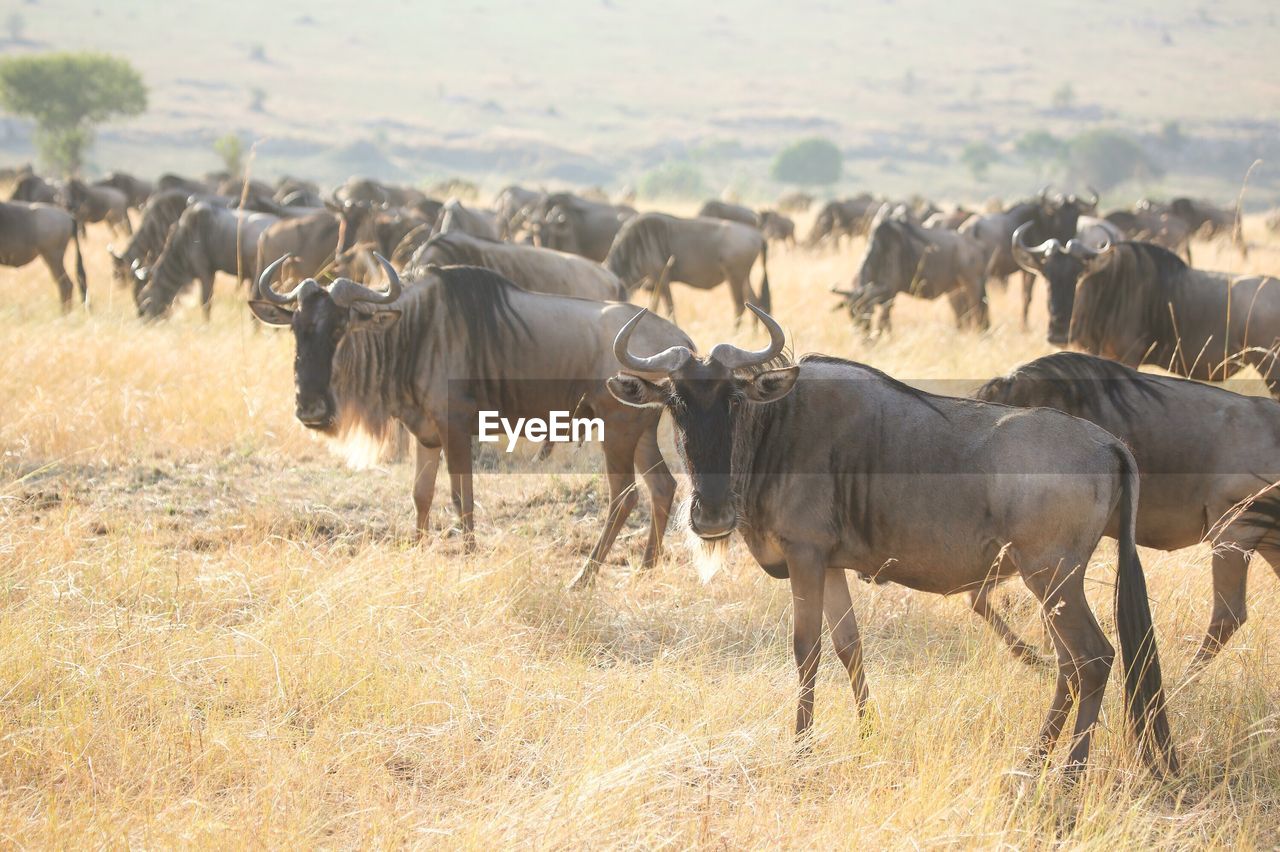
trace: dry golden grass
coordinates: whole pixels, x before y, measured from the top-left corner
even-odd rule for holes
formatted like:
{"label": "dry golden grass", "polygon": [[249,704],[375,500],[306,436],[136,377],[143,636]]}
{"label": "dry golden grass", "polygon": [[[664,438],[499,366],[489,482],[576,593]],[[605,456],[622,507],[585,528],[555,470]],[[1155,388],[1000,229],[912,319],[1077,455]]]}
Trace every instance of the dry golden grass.
{"label": "dry golden grass", "polygon": [[[795,847],[1250,847],[1274,845],[1280,823],[1280,752],[1277,748],[1280,634],[1276,577],[1261,563],[1255,569],[1249,624],[1198,681],[1179,683],[1208,616],[1210,583],[1205,547],[1172,554],[1144,552],[1185,774],[1161,785],[1135,765],[1113,677],[1091,772],[1077,788],[1017,772],[1051,695],[1051,678],[1017,664],[960,601],[859,584],[854,603],[864,630],[875,720],[860,726],[840,667],[824,649],[813,754],[797,759],[790,738],[795,692],[787,584],[770,580],[736,547],[731,571],[702,586],[676,536],[656,573],[637,575],[644,511],[632,521],[597,589],[582,595],[563,590],[596,535],[604,488],[594,475],[494,474],[477,479],[481,552],[464,558],[454,536],[413,543],[407,465],[351,473],[292,420],[291,342],[285,334],[256,333],[224,281],[210,327],[189,306],[155,328],[138,325],[123,293],[112,293],[100,233],[87,246],[95,310],[61,319],[44,269],[0,270],[0,825],[6,843],[27,846],[294,846]],[[823,351],[865,360],[908,380],[980,380],[1044,352],[1042,294],[1033,333],[1018,331],[1013,297],[995,295],[996,328],[983,336],[953,332],[946,304],[899,303],[893,339],[870,346],[854,338],[844,316],[831,313],[827,286],[850,275],[857,254],[774,253],[772,271],[777,311],[801,351]],[[683,323],[704,347],[730,333],[727,294],[676,292]],[[1089,590],[1109,632],[1112,547],[1102,547]],[[1026,591],[1012,583],[1004,594],[1018,630],[1039,635]],[[1249,267],[1280,273],[1280,253],[1259,248]],[[1202,265],[1241,268],[1226,250],[1202,248]]]}

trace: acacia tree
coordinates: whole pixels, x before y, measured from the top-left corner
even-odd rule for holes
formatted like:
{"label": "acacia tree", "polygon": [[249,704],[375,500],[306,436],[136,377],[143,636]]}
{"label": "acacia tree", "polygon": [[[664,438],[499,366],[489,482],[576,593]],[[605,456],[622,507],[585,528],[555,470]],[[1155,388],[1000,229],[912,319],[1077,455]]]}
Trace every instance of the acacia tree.
{"label": "acacia tree", "polygon": [[146,111],[147,90],[139,74],[126,60],[101,53],[55,53],[0,60],[0,106],[11,113],[32,118],[36,125],[35,141],[40,158],[53,170],[72,175],[80,169],[97,125],[114,118],[133,116]]}

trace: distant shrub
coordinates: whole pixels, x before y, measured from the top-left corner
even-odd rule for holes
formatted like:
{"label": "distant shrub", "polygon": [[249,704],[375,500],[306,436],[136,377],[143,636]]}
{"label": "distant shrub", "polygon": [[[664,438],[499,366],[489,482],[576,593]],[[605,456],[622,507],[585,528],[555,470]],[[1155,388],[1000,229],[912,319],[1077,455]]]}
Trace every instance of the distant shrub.
{"label": "distant shrub", "polygon": [[980,181],[985,180],[987,172],[990,166],[999,160],[999,154],[995,148],[986,142],[971,142],[965,146],[960,155],[960,160],[968,169],[975,180]]}
{"label": "distant shrub", "polygon": [[243,172],[243,166],[244,146],[242,140],[234,133],[229,133],[214,141],[213,147],[216,154],[222,159],[226,172],[235,177],[241,176]]}
{"label": "distant shrub", "polygon": [[1070,141],[1068,157],[1072,178],[1105,191],[1131,179],[1140,180],[1158,176],[1163,172],[1149,157],[1142,147],[1129,135],[1119,131],[1107,129],[1085,131]]}
{"label": "distant shrub", "polygon": [[652,170],[641,177],[638,184],[639,195],[646,198],[678,198],[697,199],[706,196],[709,190],[701,172],[694,164],[684,161],[669,161]]}
{"label": "distant shrub", "polygon": [[778,182],[811,185],[829,185],[839,180],[842,173],[842,156],[838,147],[827,138],[813,137],[792,144],[781,151],[772,164],[771,177]]}

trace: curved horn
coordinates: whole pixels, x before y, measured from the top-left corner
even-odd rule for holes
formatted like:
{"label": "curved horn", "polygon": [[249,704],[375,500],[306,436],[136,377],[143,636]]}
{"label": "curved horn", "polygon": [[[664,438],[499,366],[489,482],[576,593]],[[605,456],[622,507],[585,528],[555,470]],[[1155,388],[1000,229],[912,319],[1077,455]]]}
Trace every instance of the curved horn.
{"label": "curved horn", "polygon": [[1096,189],[1091,186],[1086,186],[1091,196],[1091,200],[1087,204],[1088,206],[1096,208],[1100,200],[1100,197]]}
{"label": "curved horn", "polygon": [[382,267],[388,279],[387,291],[381,293],[345,278],[339,278],[329,287],[329,294],[337,306],[348,308],[357,303],[366,303],[384,305],[396,301],[402,293],[402,285],[399,277],[394,268],[384,257],[374,251],[374,257]]}
{"label": "curved horn", "polygon": [[615,338],[614,347],[615,357],[624,368],[635,372],[668,374],[683,367],[692,357],[692,352],[684,345],[675,345],[655,355],[646,357],[637,356],[630,352],[629,343],[631,336],[639,322],[649,311],[643,307],[622,327]]}
{"label": "curved horn", "polygon": [[769,345],[764,349],[756,351],[744,350],[727,343],[717,344],[710,353],[710,358],[731,369],[744,369],[766,363],[781,354],[785,345],[785,333],[775,319],[754,304],[747,305],[769,331],[771,339]]}
{"label": "curved horn", "polygon": [[286,254],[278,258],[263,270],[258,280],[255,295],[260,299],[282,306],[291,304],[297,300],[304,286],[309,282],[316,284],[310,279],[306,279],[287,294],[280,294],[273,290],[271,286],[272,281],[278,269],[293,256]]}
{"label": "curved horn", "polygon": [[1011,236],[1014,248],[1041,258],[1057,245],[1059,245],[1057,240],[1051,238],[1036,246],[1029,245],[1025,240],[1026,234],[1035,222],[1026,222],[1018,227]]}
{"label": "curved horn", "polygon": [[1087,259],[1091,259],[1107,252],[1111,249],[1112,245],[1109,238],[1103,244],[1103,245],[1096,249],[1087,244],[1083,239],[1073,238],[1066,245],[1066,251],[1076,257]]}

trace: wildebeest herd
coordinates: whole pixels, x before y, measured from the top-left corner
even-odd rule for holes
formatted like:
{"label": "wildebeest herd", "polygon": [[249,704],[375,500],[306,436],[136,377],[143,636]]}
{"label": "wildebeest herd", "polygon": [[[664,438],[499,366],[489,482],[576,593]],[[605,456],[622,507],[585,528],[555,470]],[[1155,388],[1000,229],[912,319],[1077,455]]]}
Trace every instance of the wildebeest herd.
{"label": "wildebeest herd", "polygon": [[[649,493],[652,510],[642,566],[657,565],[677,488],[657,437],[666,411],[690,486],[686,523],[708,551],[720,551],[734,531],[769,576],[790,581],[794,608],[794,655],[800,678],[795,735],[809,732],[823,620],[861,708],[869,696],[847,575],[944,595],[962,593],[1020,659],[1043,666],[1038,650],[1015,634],[989,602],[995,584],[1017,574],[1038,600],[1056,657],[1057,683],[1035,749],[1047,759],[1075,708],[1067,769],[1084,768],[1115,653],[1085,598],[1085,571],[1102,536],[1118,541],[1115,617],[1128,718],[1145,762],[1157,776],[1178,770],[1139,546],[1170,550],[1208,541],[1212,546],[1212,614],[1193,666],[1206,665],[1245,620],[1246,573],[1255,552],[1280,572],[1280,402],[1208,386],[1250,366],[1280,399],[1280,280],[1197,270],[1191,266],[1190,238],[1229,238],[1247,260],[1238,211],[1183,197],[1099,215],[1098,197],[1050,192],[985,212],[862,196],[825,203],[804,241],[782,210],[803,210],[812,199],[788,196],[773,210],[709,200],[691,219],[575,195],[506,187],[488,210],[361,178],[323,194],[312,182],[162,177],[153,184],[118,172],[96,183],[54,183],[26,173],[0,211],[0,263],[19,267],[41,256],[55,279],[64,311],[73,308],[74,286],[63,265],[67,242],[74,242],[79,296],[88,302],[80,239],[85,224],[102,222],[121,244],[110,248],[115,282],[131,288],[140,318],[158,321],[194,282],[207,320],[217,272],[249,284],[248,308],[262,324],[289,326],[295,341],[296,419],[337,440],[383,446],[402,428],[417,441],[413,495],[419,533],[426,535],[442,454],[466,549],[475,549],[473,471],[479,411],[531,419],[566,410],[601,419],[609,501],[600,535],[572,585],[590,585],[638,501],[637,474]],[[856,334],[891,334],[890,311],[898,295],[949,299],[959,328],[988,331],[987,286],[1022,272],[1024,326],[1036,279],[1048,281],[1048,342],[1075,349],[1035,360],[961,398],[926,393],[864,364],[825,354],[792,359],[771,305],[769,245],[818,252],[857,234],[869,241],[850,283],[832,287]],[[702,352],[676,323],[675,283],[705,290],[727,284],[737,322],[748,310],[770,337],[760,351],[722,343]],[[1137,372],[1146,363],[1186,379]],[[628,301],[646,289],[648,311]]]}

